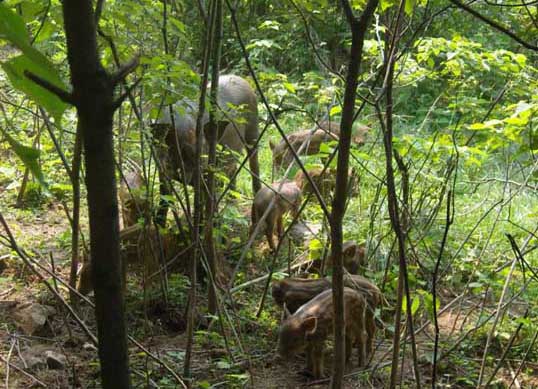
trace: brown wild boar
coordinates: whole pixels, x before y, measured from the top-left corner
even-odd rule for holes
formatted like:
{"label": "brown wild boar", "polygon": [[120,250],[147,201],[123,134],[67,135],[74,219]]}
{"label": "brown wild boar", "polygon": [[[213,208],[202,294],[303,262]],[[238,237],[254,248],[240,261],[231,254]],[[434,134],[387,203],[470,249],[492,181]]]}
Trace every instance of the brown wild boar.
{"label": "brown wild boar", "polygon": [[[156,231],[153,227],[149,228],[145,228],[138,224],[135,224],[120,231],[120,243],[121,247],[120,256],[122,268],[122,283],[125,293],[126,287],[127,264],[142,264],[146,282],[156,278],[147,279],[151,275],[159,270],[158,259],[160,248]],[[77,289],[81,294],[86,295],[93,291],[92,267],[91,256],[84,258],[78,276]],[[160,234],[163,253],[165,258],[171,258],[182,250],[174,234]]]}
{"label": "brown wild boar", "polygon": [[[217,102],[219,109],[217,114],[218,126],[217,142],[225,148],[240,153],[246,149],[249,150],[254,147],[258,137],[258,112],[256,95],[247,80],[235,75],[221,75],[219,79]],[[196,120],[198,113],[198,103],[184,99],[182,104],[174,107],[175,111],[172,118],[168,109],[163,110],[162,114],[157,123],[151,126],[154,136],[162,144],[157,149],[158,158],[168,175],[181,181],[185,179],[186,184],[191,184],[195,164]],[[260,190],[258,157],[255,151],[249,159],[250,168],[252,175],[253,194]],[[204,135],[208,131],[209,115],[207,109],[201,121],[204,126]],[[207,135],[202,140],[205,150]],[[186,177],[181,177],[181,172],[185,172]],[[175,132],[172,128],[172,122],[175,126]],[[230,161],[235,167],[235,162]],[[212,87],[208,84],[208,90]]]}
{"label": "brown wild boar", "polygon": [[[314,168],[306,170],[309,175],[323,197],[325,197],[334,189],[335,185],[335,180],[334,171],[328,168],[324,172],[322,168]],[[302,170],[298,170],[294,178],[294,180],[301,189],[303,194],[314,193],[314,189],[310,183],[307,179],[306,176]]]}
{"label": "brown wild boar", "polygon": [[145,195],[146,195],[145,190],[146,184],[139,169],[134,167],[128,169],[123,175],[123,177],[120,182],[120,186],[119,195],[122,212],[123,226],[125,228],[135,224],[138,220],[140,218],[147,214],[149,210],[149,202]]}
{"label": "brown wild boar", "polygon": [[[324,142],[332,141],[338,141],[339,137],[340,129],[339,125],[335,122],[324,121],[320,123],[320,126],[315,131],[307,130],[303,130],[287,135],[289,142],[295,152],[298,152],[302,145],[305,144],[300,154],[305,155],[310,155],[319,153],[320,149],[320,145]],[[282,168],[286,168],[293,160],[293,155],[283,139],[278,144],[276,144],[270,141],[270,147],[273,153],[273,165],[275,170]]]}
{"label": "brown wild boar", "polygon": [[[307,369],[316,380],[323,376],[323,360],[324,342],[333,332],[334,321],[333,312],[333,301],[332,290],[326,290],[315,297],[307,303],[301,306],[294,314],[290,316],[282,323],[279,333],[279,354],[284,357],[290,357],[306,349]],[[345,344],[346,362],[348,362],[351,355],[352,346],[357,346],[359,355],[359,365],[363,366],[365,362],[365,337],[364,318],[366,302],[363,296],[350,288],[344,288],[344,303]]]}
{"label": "brown wild boar", "polygon": [[289,313],[293,313],[301,306],[323,291],[331,288],[331,280],[327,278],[310,279],[300,278],[287,278],[282,280],[274,282],[272,285],[272,295],[276,304],[288,310]]}
{"label": "brown wild boar", "polygon": [[[344,267],[350,274],[358,274],[360,266],[364,266],[366,258],[365,244],[358,244],[352,241],[346,241],[343,245],[343,259]],[[333,265],[332,258],[330,255],[327,259],[323,269],[321,269],[322,263],[322,259],[317,259],[313,260],[309,268],[309,272],[325,275],[327,270],[331,270]]]}
{"label": "brown wild boar", "polygon": [[[338,122],[324,120],[318,123],[316,130],[303,130],[292,133],[287,136],[291,146],[295,152],[298,152],[302,145],[305,144],[301,151],[300,155],[310,155],[319,153],[321,144],[325,142],[334,141],[338,141],[340,133],[340,126]],[[289,149],[284,140],[282,140],[277,144],[270,141],[270,147],[273,153],[273,167],[276,171],[282,168],[287,168],[293,160],[293,154]],[[366,133],[371,129],[367,126],[361,124],[356,126],[355,136],[353,135],[353,142],[359,146],[363,144]]]}
{"label": "brown wild boar", "polygon": [[[320,293],[332,287],[332,282],[330,278],[309,279],[299,278],[287,278],[273,283],[272,288],[273,301],[292,314],[301,306],[309,301]],[[375,316],[375,310],[383,304],[385,300],[379,288],[372,282],[364,277],[357,275],[346,274],[344,277],[344,285],[362,294],[366,300],[367,304],[365,312],[366,346],[366,350],[369,356],[373,351],[373,347],[376,329]]]}
{"label": "brown wild boar", "polygon": [[271,187],[264,187],[257,192],[253,202],[251,214],[252,224],[250,232],[253,233],[259,221],[270,206],[271,208],[263,223],[262,229],[265,233],[271,250],[275,251],[275,244],[273,238],[276,227],[276,231],[279,241],[282,237],[284,232],[282,223],[283,215],[290,210],[295,217],[302,200],[301,190],[294,181],[285,180],[271,184]]}
{"label": "brown wild boar", "polygon": [[[360,266],[364,266],[366,257],[366,245],[362,243],[358,244],[352,241],[346,241],[343,245],[343,259],[344,267],[349,273],[353,274],[357,274]],[[333,264],[332,257],[328,257],[326,264],[326,269],[332,269]]]}

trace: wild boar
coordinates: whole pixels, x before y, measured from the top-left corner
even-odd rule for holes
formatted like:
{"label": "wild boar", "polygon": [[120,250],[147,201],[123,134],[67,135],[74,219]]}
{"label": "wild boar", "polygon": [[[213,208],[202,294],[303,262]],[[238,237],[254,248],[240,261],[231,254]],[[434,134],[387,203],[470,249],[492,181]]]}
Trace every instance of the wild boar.
{"label": "wild boar", "polygon": [[145,191],[146,183],[139,169],[134,167],[128,169],[123,175],[120,184],[119,197],[122,211],[123,227],[126,228],[136,223],[139,218],[143,217],[148,213],[150,206]]}
{"label": "wild boar", "polygon": [[[151,275],[159,271],[159,267],[158,260],[160,246],[161,248],[166,259],[171,258],[181,251],[182,247],[177,241],[177,237],[173,233],[161,234],[160,239],[161,246],[159,244],[158,237],[156,231],[153,227],[146,228],[138,224],[135,224],[120,231],[120,244],[121,246],[120,255],[122,271],[122,282],[124,293],[126,289],[127,264],[142,264],[146,280],[151,284],[151,279],[147,279]],[[77,289],[80,294],[87,295],[93,290],[92,265],[91,255],[83,258],[83,262],[78,275]]]}
{"label": "wild boar", "polygon": [[[318,123],[315,130],[302,130],[287,135],[288,140],[293,150],[297,153],[303,144],[305,145],[301,151],[300,155],[310,155],[319,153],[321,144],[325,142],[334,141],[338,141],[340,134],[340,126],[338,122],[324,120]],[[288,167],[293,160],[293,154],[290,150],[285,141],[281,140],[278,144],[271,141],[269,144],[273,154],[273,167],[275,171]],[[360,124],[355,127],[355,133],[352,137],[353,143],[359,146],[363,144],[366,133],[371,129],[367,126]]]}
{"label": "wild boar", "polygon": [[[320,126],[315,131],[307,130],[303,130],[287,135],[288,141],[295,152],[298,152],[302,145],[305,144],[301,152],[302,155],[310,155],[319,153],[321,143],[333,140],[339,141],[340,126],[334,122],[325,121],[320,123]],[[293,160],[293,154],[289,149],[284,140],[281,140],[277,145],[270,140],[270,147],[273,153],[273,166],[275,170],[287,167]]]}
{"label": "wild boar", "polygon": [[[332,283],[330,278],[307,279],[301,278],[287,278],[273,283],[272,288],[272,293],[275,303],[284,308],[292,315],[299,307],[308,302],[320,293],[326,290],[331,289]],[[369,356],[373,351],[373,345],[375,337],[376,328],[375,317],[375,310],[383,304],[385,300],[379,288],[372,282],[364,277],[357,275],[346,274],[344,277],[344,285],[358,292],[364,296],[367,304],[365,311],[366,349]]]}
{"label": "wild boar", "polygon": [[276,231],[279,241],[282,237],[284,232],[282,223],[283,215],[291,210],[292,216],[296,216],[297,212],[302,200],[301,190],[294,181],[286,181],[276,182],[269,187],[264,187],[257,192],[253,202],[251,214],[252,224],[250,232],[253,233],[258,223],[268,208],[271,207],[268,214],[263,223],[262,229],[265,233],[271,250],[275,251],[275,244],[273,238],[276,227]]}
{"label": "wild boar", "polygon": [[[302,306],[282,323],[279,333],[279,352],[281,356],[288,358],[306,349],[307,363],[307,369],[316,380],[323,376],[323,363],[324,341],[333,333],[334,319],[332,290],[326,290]],[[352,346],[357,346],[359,355],[359,365],[363,366],[365,362],[365,337],[364,318],[366,302],[363,296],[350,288],[344,288],[344,305],[345,344],[346,362],[348,362],[351,355]]]}
{"label": "wild boar", "polygon": [[[221,75],[219,79],[217,102],[219,109],[217,113],[217,143],[223,146],[225,150],[240,153],[246,149],[250,154],[249,163],[252,179],[252,189],[254,194],[260,189],[258,156],[255,148],[258,137],[258,114],[256,94],[245,79],[235,75]],[[165,183],[167,178],[176,179],[191,186],[196,162],[195,154],[196,142],[196,123],[198,112],[198,103],[185,99],[181,105],[177,104],[172,115],[166,108],[157,122],[152,125],[152,129],[159,166],[160,192],[161,196],[170,195],[171,190],[169,185]],[[229,177],[236,168],[236,160],[226,154],[223,158],[224,173]],[[204,135],[202,139],[202,152],[207,153],[207,139],[209,116],[207,109],[202,119]],[[157,213],[159,224],[165,226],[168,207],[167,201],[161,201],[160,208]]]}
{"label": "wild boar", "polygon": [[[344,267],[349,273],[353,274],[357,274],[360,266],[365,265],[366,251],[366,245],[362,243],[363,244],[358,244],[352,241],[346,241],[343,245],[343,259]],[[331,269],[333,265],[332,257],[328,257],[326,264],[326,269]]]}

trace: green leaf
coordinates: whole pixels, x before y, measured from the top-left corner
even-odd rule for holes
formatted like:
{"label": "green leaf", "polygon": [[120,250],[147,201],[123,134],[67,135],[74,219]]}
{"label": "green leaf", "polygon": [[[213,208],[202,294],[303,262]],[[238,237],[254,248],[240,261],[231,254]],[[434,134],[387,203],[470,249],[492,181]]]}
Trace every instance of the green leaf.
{"label": "green leaf", "polygon": [[19,15],[8,8],[4,5],[0,3],[0,39],[7,40],[16,46],[34,62],[46,68],[48,72],[54,71],[54,67],[45,56],[33,47],[31,45],[28,36],[24,21]]}
{"label": "green leaf", "polygon": [[0,3],[0,39],[8,40],[19,48],[29,45],[28,34],[23,19],[17,14],[9,9],[3,4]]}
{"label": "green leaf", "polygon": [[342,111],[342,107],[339,105],[335,106],[333,106],[330,110],[329,116],[330,114],[331,118],[333,116],[335,116],[341,113]]}
{"label": "green leaf", "polygon": [[288,92],[295,94],[296,92],[296,90],[292,83],[284,82],[283,81],[283,85]]}
{"label": "green leaf", "polygon": [[62,115],[67,107],[67,105],[55,95],[43,88],[39,86],[25,76],[23,71],[27,70],[57,86],[66,89],[55,70],[50,71],[49,67],[44,67],[33,61],[26,55],[21,55],[1,64],[3,69],[9,77],[13,87],[23,92],[39,105],[44,107],[53,117],[58,124]]}
{"label": "green leaf", "polygon": [[418,296],[415,296],[413,299],[411,306],[411,311],[412,315],[415,315],[418,310],[420,306],[420,300]]}
{"label": "green leaf", "polygon": [[416,2],[415,0],[405,0],[405,12],[407,15],[411,15],[415,6]]}
{"label": "green leaf", "polygon": [[2,128],[2,131],[6,140],[7,140],[15,154],[21,159],[24,164],[30,171],[44,189],[47,190],[47,184],[44,179],[44,177],[38,162],[40,151],[31,147],[26,146],[19,142],[10,135],[8,134],[6,130]]}

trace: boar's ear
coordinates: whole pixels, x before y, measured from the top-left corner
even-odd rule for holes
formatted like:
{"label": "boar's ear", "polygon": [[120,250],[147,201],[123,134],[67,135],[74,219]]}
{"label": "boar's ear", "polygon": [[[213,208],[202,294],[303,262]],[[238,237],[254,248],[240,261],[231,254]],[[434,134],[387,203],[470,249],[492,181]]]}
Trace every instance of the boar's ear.
{"label": "boar's ear", "polygon": [[306,336],[312,335],[316,332],[317,324],[317,317],[310,317],[306,319],[305,319],[302,324],[302,328],[305,330]]}
{"label": "boar's ear", "polygon": [[283,306],[284,315],[284,319],[287,319],[290,315],[291,317],[291,314],[286,305],[286,303],[284,303]]}
{"label": "boar's ear", "polygon": [[275,146],[276,146],[274,142],[271,140],[269,142],[270,149],[273,150],[274,150]]}

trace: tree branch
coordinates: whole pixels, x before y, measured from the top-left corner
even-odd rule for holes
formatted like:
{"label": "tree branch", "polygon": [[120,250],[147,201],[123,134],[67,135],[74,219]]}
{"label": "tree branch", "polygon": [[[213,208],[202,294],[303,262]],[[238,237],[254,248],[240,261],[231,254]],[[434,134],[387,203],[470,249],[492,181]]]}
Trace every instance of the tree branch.
{"label": "tree branch", "polygon": [[514,33],[502,26],[498,23],[481,14],[467,5],[462,3],[457,0],[448,0],[452,3],[458,7],[466,11],[475,17],[481,20],[495,29],[503,33],[522,45],[526,48],[538,52],[538,46],[533,45],[525,41]]}
{"label": "tree branch", "polygon": [[135,70],[139,63],[139,55],[137,54],[127,63],[119,68],[115,73],[111,75],[112,85],[115,86],[119,83],[123,81],[127,76],[129,74]]}
{"label": "tree branch", "polygon": [[121,105],[130,94],[138,85],[141,81],[143,77],[139,77],[132,85],[126,87],[126,88],[125,92],[121,95],[114,101],[113,106],[114,111],[120,107]]}
{"label": "tree branch", "polygon": [[73,95],[70,93],[31,72],[29,70],[25,70],[24,75],[35,83],[53,94],[66,103],[71,105],[76,106],[76,101]]}

